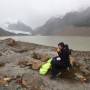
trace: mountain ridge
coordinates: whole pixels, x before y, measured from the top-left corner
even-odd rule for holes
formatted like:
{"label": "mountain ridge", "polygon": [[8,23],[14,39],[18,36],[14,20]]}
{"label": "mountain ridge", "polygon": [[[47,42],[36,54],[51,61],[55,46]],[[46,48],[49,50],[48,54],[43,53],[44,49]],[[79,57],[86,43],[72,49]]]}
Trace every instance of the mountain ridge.
{"label": "mountain ridge", "polygon": [[35,31],[34,34],[36,35],[40,34],[38,35],[74,35],[78,36],[76,35],[85,36],[90,36],[90,7],[88,8],[87,9],[83,11],[71,12],[68,13],[61,18],[62,17],[55,18],[51,18],[42,26],[41,26],[34,30]]}

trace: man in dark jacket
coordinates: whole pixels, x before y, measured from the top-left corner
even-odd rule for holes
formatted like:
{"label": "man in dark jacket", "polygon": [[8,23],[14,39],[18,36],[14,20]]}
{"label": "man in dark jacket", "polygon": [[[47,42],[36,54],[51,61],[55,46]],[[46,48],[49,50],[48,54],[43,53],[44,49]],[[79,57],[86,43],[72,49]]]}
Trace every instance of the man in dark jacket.
{"label": "man in dark jacket", "polygon": [[58,56],[54,57],[51,63],[52,67],[52,72],[51,70],[52,76],[52,78],[55,78],[57,74],[63,70],[67,69],[67,67],[70,67],[70,63],[69,59],[70,51],[68,45],[64,45],[64,43],[62,42],[58,44],[58,51],[57,49]]}
{"label": "man in dark jacket", "polygon": [[51,72],[52,76],[51,78],[56,78],[56,75],[59,73],[63,66],[61,58],[63,56],[60,56],[64,53],[62,52],[64,48],[64,43],[62,42],[58,44],[58,48],[57,49],[58,56],[54,57],[51,62],[52,68]]}

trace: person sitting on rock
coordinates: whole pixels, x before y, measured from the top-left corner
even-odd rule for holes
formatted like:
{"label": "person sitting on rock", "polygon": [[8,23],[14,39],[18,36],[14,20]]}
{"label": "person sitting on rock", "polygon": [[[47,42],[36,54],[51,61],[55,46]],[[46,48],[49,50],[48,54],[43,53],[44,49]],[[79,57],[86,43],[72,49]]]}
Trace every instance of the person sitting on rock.
{"label": "person sitting on rock", "polygon": [[67,67],[70,67],[70,63],[69,59],[70,51],[68,45],[66,45],[62,42],[58,44],[58,49],[57,50],[58,56],[54,57],[51,62],[52,67],[51,74],[52,74],[51,78],[55,78],[59,72],[63,72],[62,71],[67,69]]}
{"label": "person sitting on rock", "polygon": [[60,71],[62,67],[61,59],[61,55],[64,48],[64,43],[62,42],[58,44],[58,46],[57,50],[58,56],[52,58],[51,65],[52,69],[51,70],[51,76],[52,74],[51,78],[56,78],[56,76]]}

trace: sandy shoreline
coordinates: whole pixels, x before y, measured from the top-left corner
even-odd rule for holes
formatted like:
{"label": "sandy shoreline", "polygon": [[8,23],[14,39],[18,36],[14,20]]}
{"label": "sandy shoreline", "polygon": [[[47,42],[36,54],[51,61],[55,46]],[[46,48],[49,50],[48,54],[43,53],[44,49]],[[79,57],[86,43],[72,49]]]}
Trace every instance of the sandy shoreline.
{"label": "sandy shoreline", "polygon": [[[34,60],[40,60],[41,62],[45,61],[46,57],[47,54],[49,57],[53,57],[57,55],[55,51],[54,52],[54,47],[51,47],[45,46],[29,43],[22,42],[18,41],[14,41],[13,39],[8,39],[4,40],[1,40],[0,43],[0,64],[1,62],[0,67],[0,78],[2,75],[2,77],[6,75],[9,77],[17,77],[15,76],[24,74],[24,78],[28,84],[29,87],[31,84],[31,87],[27,89],[24,88],[20,86],[22,89],[19,90],[89,90],[90,88],[90,81],[87,82],[89,83],[84,84],[82,84],[78,81],[73,79],[73,80],[68,79],[61,78],[57,80],[50,80],[49,75],[42,77],[43,76],[39,75],[38,70],[34,70],[27,66],[23,66],[22,64],[21,68],[18,64],[18,62],[25,61],[29,61],[33,59]],[[86,66],[85,69],[87,68],[90,73],[90,51],[72,51],[72,56],[74,56],[75,57],[77,61]],[[18,84],[14,82],[16,81],[14,80],[15,81],[11,81],[7,87],[3,87],[0,83],[0,90],[12,90],[11,88],[13,88],[13,90],[18,90],[17,89]],[[41,56],[37,57],[39,59],[35,59],[32,55],[34,54],[32,53],[36,53],[36,54]],[[90,74],[88,77],[88,81],[90,77],[89,78]],[[6,89],[1,89],[4,88]],[[36,89],[35,87],[36,85]],[[33,82],[30,82],[31,81]]]}

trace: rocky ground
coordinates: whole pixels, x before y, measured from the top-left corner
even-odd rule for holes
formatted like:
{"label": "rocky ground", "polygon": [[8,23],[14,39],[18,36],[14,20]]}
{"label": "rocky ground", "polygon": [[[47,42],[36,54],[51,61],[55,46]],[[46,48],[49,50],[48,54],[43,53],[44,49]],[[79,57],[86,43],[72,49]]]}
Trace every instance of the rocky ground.
{"label": "rocky ground", "polygon": [[[90,90],[90,51],[86,52],[87,51],[73,51],[72,49],[72,55],[78,63],[80,65],[76,68],[80,68],[78,70],[72,71],[72,70],[68,72],[64,73],[61,75],[55,80],[50,79],[50,74],[49,72],[46,76],[42,76],[39,74],[39,70],[40,66],[48,60],[48,58],[56,56],[58,54],[55,52],[55,48],[53,47],[44,46],[30,43],[26,43],[14,40],[9,38],[10,39],[1,40],[0,43],[0,90]],[[86,82],[82,82],[82,76],[86,78],[87,80]],[[78,73],[79,74],[75,76],[76,73]]]}

